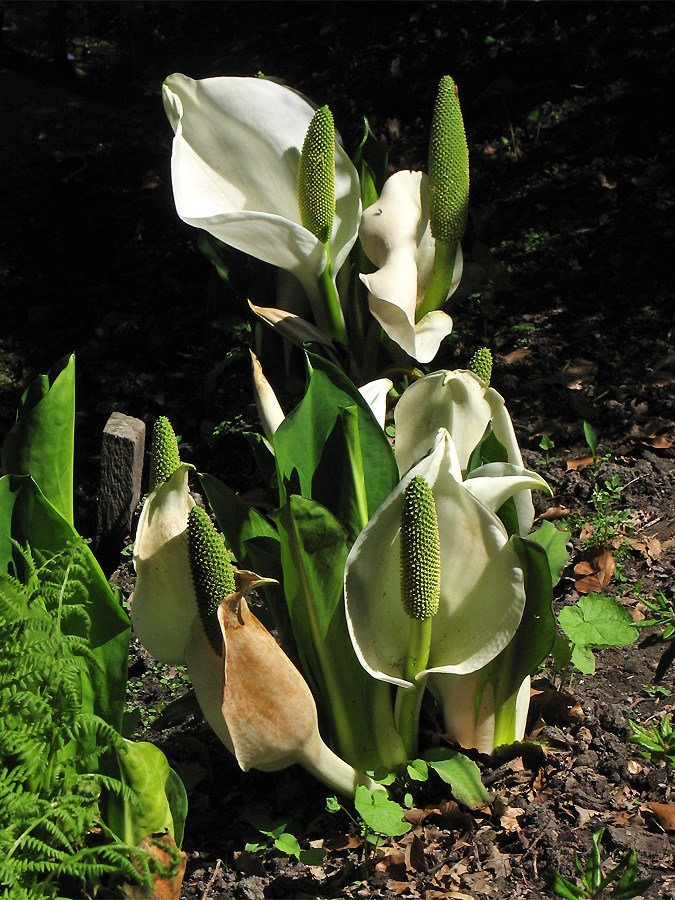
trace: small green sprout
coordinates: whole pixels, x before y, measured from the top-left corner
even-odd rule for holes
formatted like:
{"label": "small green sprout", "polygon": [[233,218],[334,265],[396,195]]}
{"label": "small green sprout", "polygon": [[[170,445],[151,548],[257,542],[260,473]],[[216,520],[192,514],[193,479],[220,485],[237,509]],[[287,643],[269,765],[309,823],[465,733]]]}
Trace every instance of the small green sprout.
{"label": "small green sprout", "polygon": [[643,727],[632,721],[628,722],[631,732],[630,741],[642,748],[640,752],[643,757],[654,762],[664,760],[671,769],[675,769],[675,732],[672,717],[664,716],[659,727],[652,725],[648,728]]}
{"label": "small green sprout", "polygon": [[575,884],[555,870],[548,870],[545,875],[548,886],[556,895],[569,900],[594,900],[602,895],[605,889],[613,885],[608,896],[616,900],[629,900],[639,895],[652,884],[653,878],[638,878],[637,854],[634,847],[630,849],[607,875],[603,875],[601,862],[600,845],[605,829],[601,829],[593,835],[593,847],[584,865],[575,850],[574,856],[576,872],[581,884]]}

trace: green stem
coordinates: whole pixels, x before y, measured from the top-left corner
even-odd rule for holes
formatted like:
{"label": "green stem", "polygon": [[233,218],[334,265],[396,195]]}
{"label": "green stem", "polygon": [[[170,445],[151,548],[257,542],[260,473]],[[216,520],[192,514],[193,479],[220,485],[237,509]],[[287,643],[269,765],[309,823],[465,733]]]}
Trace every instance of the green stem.
{"label": "green stem", "polygon": [[344,344],[348,343],[347,335],[344,317],[333,279],[329,247],[328,242],[324,246],[326,251],[327,259],[326,265],[318,281],[319,290],[323,301],[323,311],[329,335],[333,339]]}
{"label": "green stem", "polygon": [[432,624],[432,617],[424,619],[410,619],[411,628],[408,652],[404,673],[405,679],[413,683],[411,688],[399,688],[396,707],[396,724],[404,744],[408,759],[414,759],[417,754],[419,717],[422,696],[426,685],[426,679],[421,683],[416,680],[416,676],[425,669],[429,658]]}
{"label": "green stem", "polygon": [[352,490],[345,493],[352,498],[350,507],[345,524],[349,535],[349,540],[353,543],[366,525],[369,518],[359,429],[358,424],[358,408],[354,406],[340,408],[340,412],[346,449],[347,464]]}
{"label": "green stem", "polygon": [[420,321],[427,313],[440,309],[446,302],[453,278],[457,248],[457,243],[448,244],[436,239],[435,246],[435,254],[431,277],[422,303],[416,312],[416,322]]}
{"label": "green stem", "polygon": [[495,702],[493,746],[496,748],[502,745],[514,743],[515,737],[516,715],[516,704],[519,688],[515,690],[513,694],[501,702],[499,702],[499,692],[495,684]]}

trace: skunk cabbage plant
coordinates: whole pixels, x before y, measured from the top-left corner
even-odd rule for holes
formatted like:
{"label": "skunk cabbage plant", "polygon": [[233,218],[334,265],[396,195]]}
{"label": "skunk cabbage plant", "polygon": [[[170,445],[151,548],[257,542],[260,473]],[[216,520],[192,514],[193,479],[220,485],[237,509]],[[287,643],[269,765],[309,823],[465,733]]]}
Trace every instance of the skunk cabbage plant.
{"label": "skunk cabbage plant", "polygon": [[524,578],[520,561],[495,510],[516,491],[546,486],[538,475],[522,470],[518,475],[502,476],[479,475],[463,483],[458,457],[450,434],[443,428],[438,431],[433,451],[404,475],[399,484],[366,525],[352,547],[345,568],[345,591],[347,619],[359,661],[374,677],[405,688],[412,686],[404,675],[404,661],[409,641],[410,624],[402,603],[399,565],[400,555],[401,516],[406,488],[413,478],[420,476],[430,485],[434,497],[440,537],[440,604],[434,616],[428,666],[417,675],[418,680],[431,672],[463,674],[473,672],[489,662],[507,645],[519,625],[525,604]]}
{"label": "skunk cabbage plant", "polygon": [[[489,373],[486,380],[471,370],[438,371],[421,378],[409,386],[400,399],[395,411],[396,441],[395,451],[399,470],[403,474],[430,451],[439,428],[443,427],[451,434],[457,453],[459,466],[465,476],[472,477],[469,470],[473,452],[482,440],[488,428],[503,448],[502,460],[491,463],[492,468],[483,473],[505,475],[512,470],[509,466],[522,469],[523,461],[511,420],[503,397],[495,390],[489,387]],[[530,492],[522,492],[514,496],[521,536],[525,536],[531,528],[535,517]]]}

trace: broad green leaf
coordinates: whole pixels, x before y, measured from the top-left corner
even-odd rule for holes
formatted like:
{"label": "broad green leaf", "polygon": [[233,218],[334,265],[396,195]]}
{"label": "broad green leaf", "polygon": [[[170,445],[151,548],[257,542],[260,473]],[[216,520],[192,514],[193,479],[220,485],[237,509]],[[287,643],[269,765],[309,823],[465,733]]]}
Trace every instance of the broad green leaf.
{"label": "broad green leaf", "polygon": [[[392,449],[387,438],[365,400],[354,385],[339,369],[320,357],[308,354],[310,369],[309,385],[302,401],[286,418],[276,431],[274,441],[281,506],[287,496],[295,493],[322,503],[337,517],[356,506],[351,496],[365,486],[367,513],[369,519],[398,483],[398,470]],[[357,430],[360,459],[345,460],[346,444],[342,422],[343,410],[356,406]],[[341,521],[349,534],[359,533],[364,523]]]}
{"label": "broad green leaf", "polygon": [[135,793],[138,802],[134,803],[119,796],[112,797],[108,803],[107,820],[108,827],[124,842],[135,845],[148,835],[169,829],[177,846],[181,846],[187,809],[187,797],[184,786],[169,764],[163,752],[156,746],[148,742],[125,741],[126,752],[121,750],[117,755],[121,781]]}
{"label": "broad green leaf", "polygon": [[[94,661],[88,662],[82,673],[82,711],[95,713],[121,732],[125,698],[130,626],[128,617],[109,585],[95,558],[89,549],[85,548],[84,575],[80,575],[87,593],[86,609],[91,621],[89,639]],[[79,536],[73,527],[44,496],[30,476],[7,476],[0,479],[0,510],[5,528],[9,523],[9,534],[20,544],[48,554],[58,553]]]}
{"label": "broad green leaf", "polygon": [[582,674],[587,675],[595,673],[595,657],[589,646],[572,644],[571,656],[570,658],[572,663]]}
{"label": "broad green leaf", "polygon": [[558,528],[549,521],[544,521],[539,529],[529,534],[527,540],[539,544],[546,552],[548,559],[552,578],[553,586],[557,584],[569,559],[569,554],[566,549],[566,545],[570,538],[570,531]]}
{"label": "broad green leaf", "polygon": [[15,423],[6,436],[1,450],[1,468],[5,475],[31,475],[43,494],[69,524],[73,525],[73,483],[75,392],[75,359],[72,355],[61,360],[46,374],[38,376],[29,386],[23,394]]}
{"label": "broad green leaf", "polygon": [[559,625],[574,644],[591,647],[619,647],[631,644],[638,638],[638,632],[630,615],[616,599],[599,594],[590,594],[581,598],[575,606],[564,607],[558,615]]}
{"label": "broad green leaf", "polygon": [[308,866],[320,866],[328,852],[325,848],[308,848],[300,851],[298,858],[301,863]]}
{"label": "broad green leaf", "polygon": [[416,759],[408,764],[407,769],[408,776],[411,780],[423,782],[428,779],[428,765],[426,761],[421,759]]}
{"label": "broad green leaf", "polygon": [[369,829],[379,834],[390,836],[400,836],[411,830],[412,824],[403,821],[404,809],[397,803],[388,799],[386,792],[379,790],[372,791],[363,785],[358,785],[356,790],[354,803],[357,811]]}
{"label": "broad green leaf", "polygon": [[294,857],[298,858],[300,854],[301,850],[298,840],[295,836],[284,832],[274,841],[274,846],[282,852]]}
{"label": "broad green leaf", "polygon": [[273,515],[279,530],[285,594],[303,671],[330,731],[330,738],[343,758],[359,769],[373,768],[384,762],[377,748],[378,742],[388,743],[390,737],[380,717],[387,714],[386,702],[391,703],[387,686],[372,680],[358,662],[348,632],[343,603],[343,575],[347,549],[344,529],[329,511],[319,503],[293,494],[284,506]]}
{"label": "broad green leaf", "polygon": [[481,780],[480,773],[477,764],[461,753],[447,748],[438,748],[424,753],[424,758],[428,764],[441,778],[444,782],[450,785],[452,793],[456,800],[471,809],[476,809],[484,807],[490,802],[491,798]]}

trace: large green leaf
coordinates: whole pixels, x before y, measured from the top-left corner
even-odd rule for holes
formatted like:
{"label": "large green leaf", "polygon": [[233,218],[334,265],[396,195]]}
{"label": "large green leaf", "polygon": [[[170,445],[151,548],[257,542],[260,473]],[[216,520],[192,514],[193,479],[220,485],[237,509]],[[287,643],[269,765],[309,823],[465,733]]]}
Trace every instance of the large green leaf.
{"label": "large green leaf", "polygon": [[566,546],[570,538],[570,531],[557,528],[552,522],[544,521],[540,528],[528,535],[528,540],[537,544],[543,548],[547,555],[552,578],[553,587],[557,584],[569,559],[569,555]]}
{"label": "large green leaf", "polygon": [[303,670],[319,707],[322,722],[329,728],[331,743],[338,748],[340,755],[357,768],[375,769],[397,753],[389,687],[371,679],[358,662],[348,632],[343,603],[343,574],[347,551],[346,532],[331,513],[319,503],[293,494],[284,506],[274,514],[281,541],[285,593]]}
{"label": "large green leaf", "polygon": [[176,773],[171,769],[163,752],[150,742],[135,742],[126,740],[124,749],[117,754],[120,780],[136,794],[136,803],[118,795],[108,800],[106,817],[107,825],[121,841],[136,846],[147,836],[169,830],[177,846],[181,846],[187,809],[187,797],[184,785]]}
{"label": "large green leaf", "polygon": [[480,773],[477,764],[461,753],[448,748],[436,748],[422,754],[429,766],[440,776],[443,781],[451,786],[452,792],[456,800],[471,809],[477,809],[483,807],[489,803],[491,799],[481,780]]}
{"label": "large green leaf", "polygon": [[580,646],[604,648],[625,646],[631,644],[637,639],[638,631],[628,611],[614,598],[598,594],[590,594],[581,598],[576,605],[564,607],[559,613],[558,618],[561,628],[573,643]]}
{"label": "large green leaf", "polygon": [[1,465],[4,475],[32,475],[44,495],[68,523],[73,524],[73,480],[75,389],[75,359],[72,355],[62,359],[45,375],[38,376],[29,386],[23,395],[15,423],[6,436],[1,450]]}
{"label": "large green leaf", "polygon": [[[392,449],[387,438],[366,402],[352,382],[337,368],[322,358],[308,354],[310,365],[309,384],[304,398],[276,430],[274,441],[281,506],[289,494],[298,494],[321,502],[340,520],[352,541],[366,523],[355,511],[363,508],[358,496],[364,493],[366,512],[369,519],[398,483],[398,470]],[[358,449],[357,456],[353,456],[355,445]]]}
{"label": "large green leaf", "polygon": [[[94,713],[102,718],[117,730],[121,731],[126,689],[130,627],[129,619],[111,588],[91,551],[86,547],[82,573],[79,578],[86,591],[85,607],[90,620],[89,641],[94,660],[88,663],[82,674],[82,712]],[[73,527],[45,497],[30,476],[6,475],[0,479],[0,534],[11,537],[21,545],[49,554],[59,553],[71,542],[78,540],[79,536]],[[6,552],[0,544],[0,555],[3,566],[9,563]],[[74,633],[77,626],[73,621],[70,627]]]}

